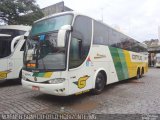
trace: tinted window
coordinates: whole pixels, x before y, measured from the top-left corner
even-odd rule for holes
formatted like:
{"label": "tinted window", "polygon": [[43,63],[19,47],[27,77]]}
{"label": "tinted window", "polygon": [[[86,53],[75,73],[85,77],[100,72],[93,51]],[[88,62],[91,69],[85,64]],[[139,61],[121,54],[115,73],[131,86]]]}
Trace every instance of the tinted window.
{"label": "tinted window", "polygon": [[9,56],[11,53],[11,43],[12,37],[0,37],[0,58],[3,58]]}
{"label": "tinted window", "polygon": [[70,55],[69,68],[72,68],[80,66],[84,61],[86,58],[89,52],[91,42],[92,30],[92,20],[90,18],[82,16],[78,16],[75,21],[74,26],[73,24],[73,29],[71,41],[70,46]]}
{"label": "tinted window", "polygon": [[117,41],[115,39],[116,34],[115,34],[111,28],[109,30],[109,40],[110,46],[115,47],[117,47]]}
{"label": "tinted window", "polygon": [[93,44],[105,45],[109,45],[108,34],[108,27],[106,26],[104,26],[104,24],[94,21],[94,35]]}
{"label": "tinted window", "polygon": [[121,47],[120,48],[127,50],[131,50],[132,43],[132,39],[131,41],[130,38],[121,33],[120,34]]}
{"label": "tinted window", "polygon": [[71,44],[70,51],[70,68],[73,68],[79,66],[82,62],[82,51],[81,53],[82,49],[82,40],[77,38],[72,37],[71,42],[70,46]]}
{"label": "tinted window", "polygon": [[143,44],[137,41],[135,41],[133,49],[134,52],[147,52],[147,48],[146,47],[145,48]]}
{"label": "tinted window", "polygon": [[115,47],[122,48],[121,41],[120,33],[115,30],[111,29],[110,28],[109,36],[110,46]]}

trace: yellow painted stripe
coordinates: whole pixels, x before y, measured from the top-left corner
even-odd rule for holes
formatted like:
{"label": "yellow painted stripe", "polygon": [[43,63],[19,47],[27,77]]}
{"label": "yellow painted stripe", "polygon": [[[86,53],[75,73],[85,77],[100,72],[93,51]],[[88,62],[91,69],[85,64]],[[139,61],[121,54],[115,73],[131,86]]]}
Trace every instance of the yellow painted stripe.
{"label": "yellow painted stripe", "polygon": [[125,50],[123,50],[125,57],[128,69],[129,78],[135,77],[137,75],[137,71],[138,67],[142,67],[143,65],[144,69],[144,72],[147,72],[148,70],[148,63],[144,62],[132,62],[130,56],[130,52]]}
{"label": "yellow painted stripe", "polygon": [[44,78],[50,78],[52,76],[53,72],[46,72],[44,76]]}

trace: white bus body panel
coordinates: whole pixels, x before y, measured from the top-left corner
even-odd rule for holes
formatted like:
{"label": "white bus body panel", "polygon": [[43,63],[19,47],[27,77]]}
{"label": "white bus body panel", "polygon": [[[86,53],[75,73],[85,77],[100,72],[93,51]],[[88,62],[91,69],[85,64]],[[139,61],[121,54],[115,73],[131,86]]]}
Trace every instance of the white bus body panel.
{"label": "white bus body panel", "polygon": [[9,64],[8,65],[10,70],[11,68],[11,72],[12,73],[8,74],[8,78],[6,79],[12,79],[19,78],[19,75],[23,65],[23,51],[20,51],[20,50],[23,45],[25,41],[24,39],[21,39],[18,43],[15,49],[15,50],[12,55],[9,59]]}
{"label": "white bus body panel", "polygon": [[[20,39],[16,45],[14,50],[8,57],[2,58],[0,60],[0,80],[13,79],[19,78],[20,73],[23,65],[23,51],[21,51],[21,49],[25,41],[24,38],[23,34]],[[26,31],[26,34],[31,28],[30,26],[16,25],[3,25],[5,26],[0,26],[0,29],[6,29],[19,30]],[[0,36],[9,36],[11,35],[4,34],[0,34]]]}
{"label": "white bus body panel", "polygon": [[19,42],[18,42],[14,51],[10,56],[0,59],[0,77],[1,81],[3,79],[12,79],[19,78],[19,74],[22,68],[23,64],[23,51],[20,51],[20,50],[23,45],[25,40],[23,38],[22,40],[23,36],[20,41],[19,39]]}
{"label": "white bus body panel", "polygon": [[[22,78],[22,84],[25,88],[32,89],[33,89],[34,86],[38,87],[41,92],[54,95],[61,96],[65,96],[69,95],[69,88],[68,81],[70,81],[66,79],[65,82],[57,84],[48,84],[40,83],[38,82],[43,82],[54,79],[55,78],[59,78],[64,77],[62,78],[66,77],[66,72],[53,72],[51,77],[48,79],[49,78],[37,77],[36,78],[37,81],[35,81],[35,77],[33,77],[33,72],[29,72],[24,70],[22,70],[22,73],[23,75],[24,76],[30,80],[30,81],[23,80],[23,76]],[[32,81],[34,82],[31,82]]]}
{"label": "white bus body panel", "polygon": [[[96,77],[99,71],[104,70],[107,75],[107,80],[106,84],[108,84],[113,83],[118,81],[117,75],[116,72],[111,55],[108,47],[104,46],[94,45],[91,48],[90,53],[85,62],[79,67],[78,68],[69,70],[68,75],[69,81],[69,88],[73,88],[71,89],[69,89],[69,93],[72,94],[73,94],[84,91],[94,88],[95,88],[95,83]],[[80,88],[83,87],[83,83],[82,81],[82,86],[79,84],[81,84],[79,80],[84,79],[85,81],[85,77],[88,77],[88,79],[86,78],[87,79],[84,88]],[[100,49],[98,48],[101,47]]]}

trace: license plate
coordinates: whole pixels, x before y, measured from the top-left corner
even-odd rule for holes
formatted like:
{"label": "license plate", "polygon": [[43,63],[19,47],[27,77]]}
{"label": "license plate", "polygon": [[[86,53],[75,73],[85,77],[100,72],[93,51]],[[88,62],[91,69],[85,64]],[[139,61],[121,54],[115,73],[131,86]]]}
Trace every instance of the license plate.
{"label": "license plate", "polygon": [[41,89],[37,86],[32,86],[32,90],[39,91]]}

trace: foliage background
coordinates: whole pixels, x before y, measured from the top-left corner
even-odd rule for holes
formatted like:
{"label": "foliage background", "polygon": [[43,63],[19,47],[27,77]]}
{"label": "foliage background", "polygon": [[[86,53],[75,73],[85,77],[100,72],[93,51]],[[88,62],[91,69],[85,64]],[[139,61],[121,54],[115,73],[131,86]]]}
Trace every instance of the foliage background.
{"label": "foliage background", "polygon": [[38,19],[42,18],[44,16],[40,9],[35,0],[0,0],[0,22],[4,22],[5,24],[12,25],[10,24],[15,25],[21,25],[19,24],[28,25],[32,25],[33,22]]}

